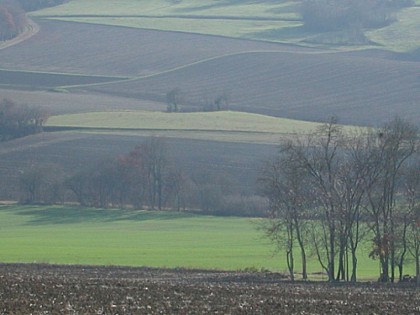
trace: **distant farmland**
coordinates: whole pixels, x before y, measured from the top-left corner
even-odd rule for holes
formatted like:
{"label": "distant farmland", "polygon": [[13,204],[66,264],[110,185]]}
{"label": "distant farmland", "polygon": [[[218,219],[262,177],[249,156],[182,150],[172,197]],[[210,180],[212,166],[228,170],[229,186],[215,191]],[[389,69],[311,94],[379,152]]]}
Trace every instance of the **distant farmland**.
{"label": "distant farmland", "polygon": [[46,20],[34,20],[40,25],[41,31],[30,39],[19,44],[0,51],[0,68],[14,70],[51,72],[90,75],[117,76],[130,77],[154,74],[210,58],[243,51],[266,50],[277,50],[296,51],[297,47],[217,37],[211,37],[182,33],[165,32],[108,26]]}
{"label": "distant farmland", "polygon": [[361,43],[353,42],[350,34],[343,32],[325,32],[309,31],[304,28],[299,8],[301,0],[284,0],[272,1],[268,0],[256,1],[236,1],[232,0],[218,1],[205,0],[197,1],[192,0],[174,1],[157,0],[153,1],[120,1],[92,0],[88,1],[74,0],[64,5],[35,12],[36,16],[82,22],[110,25],[117,25],[140,28],[176,31],[233,37],[267,41],[294,43],[305,46],[320,46],[334,49],[350,50],[373,47],[391,51],[406,52],[420,48],[420,22],[418,18],[420,9],[418,0],[414,6],[406,8],[397,12],[395,21],[389,25],[376,29],[358,30],[367,40]]}
{"label": "distant farmland", "polygon": [[[100,97],[83,107],[83,112],[100,108],[119,109],[133,109],[133,100],[139,100],[139,108],[145,109],[141,102],[154,103],[153,107],[165,108],[167,92],[178,86],[185,94],[184,107],[198,110],[222,93],[228,93],[230,109],[310,121],[323,121],[333,115],[338,116],[343,123],[376,126],[399,115],[416,123],[420,121],[418,102],[420,98],[420,63],[394,60],[388,55],[372,52],[337,53],[300,47],[198,35],[54,21],[40,21],[41,31],[31,39],[16,46],[0,51],[0,68],[83,75],[88,77],[64,76],[55,84],[69,91],[69,99],[75,95],[102,95],[116,98],[115,104],[101,105]],[[42,81],[38,82],[37,74],[27,79],[36,88],[43,88]],[[127,77],[133,78],[126,82],[103,82],[114,78]],[[74,103],[68,108],[69,112],[75,112],[72,107],[81,107]],[[61,105],[53,102],[49,107],[55,112],[54,107]],[[65,97],[61,96],[62,102],[66,102]]]}
{"label": "distant farmland", "polygon": [[416,122],[420,121],[419,101],[420,97],[420,63],[401,62],[390,60],[332,54],[300,54],[297,50],[295,53],[275,52],[252,52],[226,56],[145,78],[103,86],[93,86],[87,89],[98,92],[155,100],[165,102],[165,94],[176,86],[186,93],[186,104],[194,108],[200,108],[224,91],[228,91],[231,96],[230,103],[231,109],[304,120],[321,121],[332,115],[338,116],[342,122],[352,124],[366,124],[375,125],[392,119],[396,114]]}

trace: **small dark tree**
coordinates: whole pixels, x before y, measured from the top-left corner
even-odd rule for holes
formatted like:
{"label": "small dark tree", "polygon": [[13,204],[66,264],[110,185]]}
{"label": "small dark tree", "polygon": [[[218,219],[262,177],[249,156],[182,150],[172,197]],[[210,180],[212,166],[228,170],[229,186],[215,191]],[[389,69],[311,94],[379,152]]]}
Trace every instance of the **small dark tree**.
{"label": "small dark tree", "polygon": [[177,87],[173,89],[166,94],[167,106],[167,112],[178,112],[179,110],[179,105],[182,101],[184,97],[184,94],[181,89]]}
{"label": "small dark tree", "polygon": [[224,92],[216,97],[214,101],[215,106],[217,111],[223,110],[227,110],[229,106],[229,95],[227,91]]}

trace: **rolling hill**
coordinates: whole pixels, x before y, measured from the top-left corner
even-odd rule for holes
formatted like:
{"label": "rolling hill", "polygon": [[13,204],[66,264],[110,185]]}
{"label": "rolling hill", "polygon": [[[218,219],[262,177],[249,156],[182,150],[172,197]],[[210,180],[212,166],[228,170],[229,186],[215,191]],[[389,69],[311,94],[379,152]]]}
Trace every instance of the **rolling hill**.
{"label": "rolling hill", "polygon": [[[34,102],[42,102],[54,112],[62,111],[75,112],[77,107],[87,111],[103,106],[99,103],[108,96],[112,96],[116,103],[107,102],[109,109],[151,108],[160,109],[165,107],[166,93],[177,86],[186,93],[185,105],[195,110],[202,108],[206,102],[211,102],[221,93],[228,92],[230,109],[312,121],[322,121],[333,115],[338,116],[343,123],[365,125],[378,125],[398,115],[414,122],[420,121],[418,102],[420,98],[420,63],[393,59],[379,52],[341,53],[285,45],[189,34],[53,21],[40,21],[41,31],[30,39],[18,45],[0,51],[0,68],[11,70],[20,70],[33,85],[28,89],[49,89],[42,82],[51,80],[51,76],[59,74],[72,79],[72,83],[57,86],[55,80],[51,85],[59,91],[66,90],[70,92],[65,95],[49,97],[38,93],[34,98]],[[52,100],[58,98],[67,103],[64,99],[81,99],[88,94],[92,101],[84,106],[73,104],[65,108]],[[10,89],[21,89],[15,81],[4,78],[2,83],[8,90],[7,95],[23,98],[21,90],[12,93]],[[111,81],[105,84],[97,84],[98,80]],[[86,82],[86,76],[93,76],[94,80]],[[41,74],[30,71],[41,71],[46,77],[40,78]],[[124,81],[121,77],[130,78]],[[81,76],[77,82],[77,75]]]}

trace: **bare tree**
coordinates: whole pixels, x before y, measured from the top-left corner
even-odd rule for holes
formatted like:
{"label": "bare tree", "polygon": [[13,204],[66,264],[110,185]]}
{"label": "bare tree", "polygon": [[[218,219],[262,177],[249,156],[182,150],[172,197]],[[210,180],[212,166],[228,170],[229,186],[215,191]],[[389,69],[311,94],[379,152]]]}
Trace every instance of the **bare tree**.
{"label": "bare tree", "polygon": [[229,106],[229,93],[226,91],[224,91],[224,92],[217,96],[214,101],[215,106],[217,111],[223,110],[227,110]]}
{"label": "bare tree", "polygon": [[179,105],[182,101],[184,97],[184,94],[180,88],[176,87],[168,92],[166,95],[167,105],[167,112],[178,112],[179,110]]}
{"label": "bare tree", "polygon": [[[394,281],[397,266],[401,277],[406,255],[409,248],[407,240],[408,233],[416,232],[413,216],[414,209],[418,206],[418,195],[408,194],[416,189],[406,189],[406,198],[403,193],[403,168],[418,149],[419,144],[417,129],[406,121],[396,118],[379,130],[361,131],[353,133],[343,132],[334,118],[307,137],[297,137],[282,147],[280,157],[266,171],[265,179],[266,187],[265,191],[270,201],[270,213],[273,220],[266,232],[273,240],[279,236],[280,228],[288,235],[286,244],[290,272],[292,272],[293,245],[298,233],[297,224],[292,224],[293,216],[304,211],[298,207],[304,205],[308,212],[307,217],[312,220],[311,245],[321,266],[327,272],[329,281],[337,281],[342,280],[357,281],[357,249],[361,240],[367,233],[366,226],[372,231],[374,248],[370,256],[379,259],[381,266],[381,281]],[[311,202],[304,202],[306,196],[310,196]],[[416,245],[410,247],[412,252],[416,253]]]}
{"label": "bare tree", "polygon": [[395,273],[397,249],[397,232],[396,228],[398,217],[400,216],[399,205],[397,199],[403,167],[416,151],[418,144],[418,131],[413,125],[399,118],[395,118],[394,120],[387,124],[378,132],[370,136],[370,154],[373,158],[371,172],[365,177],[366,189],[369,204],[367,208],[370,216],[370,227],[374,235],[374,249],[371,254],[372,257],[378,257],[381,265],[381,271],[380,280],[386,282],[390,281],[394,283],[395,277]]}
{"label": "bare tree", "polygon": [[307,227],[306,220],[308,219],[307,214],[311,198],[309,189],[305,182],[307,179],[304,170],[292,159],[293,155],[288,155],[288,151],[293,144],[289,143],[283,146],[279,157],[268,164],[265,168],[263,177],[260,180],[263,186],[264,195],[269,199],[269,220],[263,227],[267,236],[279,246],[277,247],[286,249],[286,260],[291,280],[295,279],[294,272],[294,247],[295,241],[298,245],[300,250],[302,265],[302,279],[307,280],[307,257],[305,244],[306,240],[305,236]]}
{"label": "bare tree", "polygon": [[[415,264],[416,280],[417,285],[420,285],[420,152],[417,152],[416,159],[406,169],[404,184],[404,188],[406,215],[407,228],[405,242],[408,251],[414,259]],[[400,268],[400,281],[403,272]]]}

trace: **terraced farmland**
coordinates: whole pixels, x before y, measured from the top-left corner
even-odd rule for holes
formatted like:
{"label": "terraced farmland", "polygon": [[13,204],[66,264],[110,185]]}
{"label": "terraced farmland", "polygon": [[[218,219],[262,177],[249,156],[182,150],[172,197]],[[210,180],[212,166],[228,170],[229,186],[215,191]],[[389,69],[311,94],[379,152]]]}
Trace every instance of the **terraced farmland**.
{"label": "terraced farmland", "polygon": [[[391,119],[397,114],[416,122],[420,121],[418,102],[420,98],[420,63],[394,60],[392,55],[372,52],[354,53],[336,53],[299,47],[208,36],[97,25],[40,20],[41,31],[32,38],[18,45],[0,51],[0,68],[50,72],[44,75],[53,77],[54,73],[96,75],[100,77],[84,77],[70,76],[62,77],[72,81],[57,81],[58,90],[68,90],[67,96],[53,96],[61,102],[44,101],[53,112],[75,112],[81,108],[83,112],[105,108],[114,109],[165,109],[166,93],[177,86],[186,94],[184,108],[196,110],[201,108],[222,93],[229,93],[230,109],[311,121],[323,121],[333,115],[338,116],[344,124],[377,125]],[[39,74],[35,73],[26,80],[32,84],[31,88],[46,88],[38,78]],[[4,76],[1,81],[10,88],[17,88],[16,81]],[[101,83],[99,81],[122,77],[130,77],[128,81]],[[116,100],[113,104],[101,105],[108,95]],[[46,100],[38,94],[33,100],[41,102]],[[15,91],[16,98],[24,98],[21,91]],[[69,99],[81,99],[82,107]],[[88,95],[92,101],[83,101],[83,95]],[[70,104],[64,108],[63,102]]]}
{"label": "terraced farmland", "polygon": [[281,0],[277,1],[264,0],[260,1],[238,1],[232,0],[212,1],[208,0],[196,1],[192,0],[174,1],[157,0],[153,1],[137,1],[129,0],[116,2],[108,0],[92,0],[88,2],[81,0],[73,0],[65,5],[36,12],[34,15],[40,17],[107,25],[117,25],[138,28],[165,30],[212,35],[219,35],[231,37],[268,41],[294,43],[305,46],[313,45],[336,49],[349,50],[372,47],[378,47],[382,49],[407,53],[420,47],[419,35],[420,23],[418,17],[420,3],[416,2],[414,6],[406,8],[397,13],[395,21],[386,27],[370,30],[357,30],[363,32],[367,40],[363,43],[353,43],[346,41],[337,40],[337,38],[350,36],[343,33],[321,33],[305,30],[299,8],[300,1]]}
{"label": "terraced farmland", "polygon": [[[304,120],[322,121],[333,115],[338,116],[343,123],[354,124],[377,125],[398,115],[414,121],[420,119],[420,110],[418,104],[420,97],[420,64],[392,59],[393,55],[371,52],[336,53],[284,45],[197,35],[55,21],[39,21],[42,30],[32,38],[18,45],[0,51],[0,68],[12,70],[53,72],[37,79],[29,78],[31,88],[46,88],[41,83],[55,77],[53,73],[86,75],[87,77],[63,76],[66,80],[53,83],[70,91],[69,95],[103,95],[83,107],[84,111],[101,107],[100,102],[108,96],[115,97],[114,109],[132,109],[135,98],[140,109],[145,107],[142,103],[154,103],[155,108],[164,108],[167,92],[176,87],[180,88],[185,94],[185,106],[196,111],[222,93],[228,92],[230,109]],[[3,76],[2,83],[10,88],[19,87],[14,79]],[[130,77],[128,81],[101,84],[101,80],[111,80],[115,77]],[[63,108],[60,104],[46,101],[48,106]],[[68,112],[76,112],[72,107],[79,105],[67,106]],[[61,95],[62,103],[66,97]]]}

